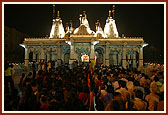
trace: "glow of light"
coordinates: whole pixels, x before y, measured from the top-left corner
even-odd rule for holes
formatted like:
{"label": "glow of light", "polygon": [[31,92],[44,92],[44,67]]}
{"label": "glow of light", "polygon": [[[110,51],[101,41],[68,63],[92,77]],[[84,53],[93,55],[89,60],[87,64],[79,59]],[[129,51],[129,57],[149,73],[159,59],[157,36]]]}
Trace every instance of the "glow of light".
{"label": "glow of light", "polygon": [[93,32],[88,26],[87,28],[87,32],[90,34]]}
{"label": "glow of light", "polygon": [[65,34],[64,29],[62,23],[60,24],[58,30],[59,28],[59,34],[61,38],[63,38]]}
{"label": "glow of light", "polygon": [[21,47],[25,48],[25,45],[21,44],[19,44]]}
{"label": "glow of light", "polygon": [[54,34],[55,26],[55,24],[53,24],[52,27],[50,34],[50,38],[53,38]]}
{"label": "glow of light", "polygon": [[115,20],[113,20],[112,23],[113,25],[114,37],[118,37],[118,33],[117,28],[115,22]]}
{"label": "glow of light", "polygon": [[143,44],[142,48],[143,47],[144,47],[148,45],[149,44]]}
{"label": "glow of light", "polygon": [[[65,35],[64,29],[62,24],[62,20],[58,19],[55,19],[53,22],[53,23],[50,34],[50,38],[53,38],[54,36],[55,35],[61,37],[59,38],[63,38]],[[57,23],[58,25],[58,29],[57,33],[55,33],[56,31],[55,32],[56,26]],[[60,24],[59,25],[59,23],[60,23]]]}
{"label": "glow of light", "polygon": [[107,35],[109,32],[109,24],[107,22],[104,29],[105,36],[107,39]]}
{"label": "glow of light", "polygon": [[98,41],[94,41],[93,44],[94,45],[98,44],[100,42]]}
{"label": "glow of light", "polygon": [[101,28],[102,27],[98,27],[98,28],[94,36],[95,37],[98,35],[96,34],[101,34],[103,38],[104,37],[105,39],[105,36]]}
{"label": "glow of light", "polygon": [[65,42],[71,46],[71,42],[69,41],[65,41]]}
{"label": "glow of light", "polygon": [[104,30],[104,32],[106,36],[104,37],[107,37],[111,34],[109,33],[114,34],[111,36],[118,37],[118,33],[117,28],[115,22],[115,20],[111,19],[107,19],[106,22]]}
{"label": "glow of light", "polygon": [[89,27],[89,24],[87,19],[83,19],[82,24],[88,27]]}
{"label": "glow of light", "polygon": [[77,28],[74,30],[74,34],[76,34],[78,32],[79,28]]}

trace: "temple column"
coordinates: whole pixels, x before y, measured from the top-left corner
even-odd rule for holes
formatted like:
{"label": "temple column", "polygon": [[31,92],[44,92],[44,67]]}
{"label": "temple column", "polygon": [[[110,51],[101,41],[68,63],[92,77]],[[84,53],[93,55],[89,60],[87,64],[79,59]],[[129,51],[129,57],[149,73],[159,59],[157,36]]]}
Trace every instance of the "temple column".
{"label": "temple column", "polygon": [[27,46],[25,46],[25,66],[24,64],[25,68],[25,71],[28,71],[28,67],[29,59],[29,50]]}
{"label": "temple column", "polygon": [[65,62],[64,57],[65,53],[63,53],[63,49],[61,47],[61,55],[60,53],[61,57],[61,59],[64,63]]}
{"label": "temple column", "polygon": [[39,53],[37,53],[37,62],[39,62]]}
{"label": "temple column", "polygon": [[113,57],[114,65],[117,65],[117,54],[118,53],[114,52]]}
{"label": "temple column", "polygon": [[94,46],[98,43],[100,42],[96,41],[92,41],[91,44],[90,56],[90,60],[92,64],[93,69],[96,63],[95,60],[96,62],[95,58],[95,54],[94,50],[95,52]]}
{"label": "temple column", "polygon": [[94,43],[92,41],[91,46],[90,59],[91,60],[95,60],[95,58],[94,47]]}
{"label": "temple column", "polygon": [[47,52],[47,62],[50,61],[50,52]]}
{"label": "temple column", "polygon": [[52,54],[52,59],[50,60],[54,61],[55,59],[55,55],[53,51],[52,53],[51,56]]}
{"label": "temple column", "polygon": [[60,66],[61,64],[61,49],[60,42],[57,46],[57,65]]}
{"label": "temple column", "polygon": [[33,61],[36,61],[36,54],[34,50],[33,53]]}
{"label": "temple column", "polygon": [[138,66],[139,69],[143,67],[143,47],[141,45],[139,48],[139,68]]}
{"label": "temple column", "polygon": [[128,59],[128,65],[127,65],[129,69],[130,67],[129,68],[130,60],[130,54],[127,55]]}
{"label": "temple column", "polygon": [[119,51],[118,56],[118,65],[121,65],[121,53]]}
{"label": "temple column", "polygon": [[136,52],[134,50],[133,55],[133,68],[136,68]]}
{"label": "temple column", "polygon": [[55,47],[51,47],[51,55],[50,56],[52,57],[50,57],[52,61],[55,61],[56,59],[55,52],[56,54],[56,48]]}
{"label": "temple column", "polygon": [[110,50],[109,47],[109,43],[106,43],[106,47],[105,58],[105,62],[106,66],[109,66],[109,54]]}
{"label": "temple column", "polygon": [[127,47],[123,46],[122,59],[122,66],[125,70],[126,68],[126,48]]}
{"label": "temple column", "polygon": [[45,59],[45,55],[43,46],[41,46],[41,50],[40,53],[41,51],[40,60],[42,60],[44,61]]}
{"label": "temple column", "polygon": [[72,69],[72,64],[75,60],[74,55],[75,51],[74,50],[74,42],[68,42],[68,43],[70,46],[70,58],[69,62],[70,66],[70,69]]}
{"label": "temple column", "polygon": [[106,63],[105,58],[105,53],[103,53],[103,65],[107,64]]}

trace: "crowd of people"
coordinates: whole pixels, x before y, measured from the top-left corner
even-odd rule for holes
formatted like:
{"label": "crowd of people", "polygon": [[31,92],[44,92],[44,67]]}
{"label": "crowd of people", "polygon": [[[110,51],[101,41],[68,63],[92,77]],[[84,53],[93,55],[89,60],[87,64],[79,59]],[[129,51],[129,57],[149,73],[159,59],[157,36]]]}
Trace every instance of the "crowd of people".
{"label": "crowd of people", "polygon": [[[149,76],[136,69],[125,69],[121,67],[115,66],[104,66],[106,65],[96,66],[92,67],[92,63],[84,63],[80,65],[75,61],[72,70],[68,66],[62,65],[56,67],[52,62],[49,66],[47,63],[44,67],[40,66],[38,72],[34,63],[32,66],[32,70],[28,74],[22,73],[22,77],[20,78],[19,89],[22,93],[22,97],[18,95],[18,89],[14,88],[12,77],[12,67],[7,64],[5,64],[4,78],[5,82],[4,86],[5,88],[4,93],[4,107],[5,111],[164,111],[164,71],[156,72]],[[10,84],[11,88],[8,88]]]}

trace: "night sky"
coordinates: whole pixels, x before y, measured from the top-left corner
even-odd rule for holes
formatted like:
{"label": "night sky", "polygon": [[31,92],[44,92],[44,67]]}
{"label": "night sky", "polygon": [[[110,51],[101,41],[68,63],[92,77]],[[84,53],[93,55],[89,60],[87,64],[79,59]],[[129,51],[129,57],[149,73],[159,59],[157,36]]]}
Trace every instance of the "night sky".
{"label": "night sky", "polygon": [[[158,63],[163,61],[164,49],[164,4],[115,4],[115,18],[118,31],[120,37],[123,33],[127,37],[144,37],[145,42],[149,44],[148,46],[144,48],[144,60],[149,61],[158,61]],[[31,37],[44,37],[47,35],[49,36],[52,24],[52,4],[45,4],[47,5],[42,4],[36,5],[38,4],[19,4],[21,5],[13,4],[5,4],[4,11],[4,22],[5,26],[11,27],[17,30],[27,34]],[[59,10],[61,19],[62,19],[64,28],[66,23],[72,20],[74,29],[79,26],[79,16],[85,9],[89,23],[92,30],[95,30],[95,24],[97,20],[99,20],[103,29],[104,29],[105,22],[108,16],[108,11],[112,9],[112,4],[103,4],[105,5],[99,4],[76,4],[78,5],[70,4],[62,4],[60,5],[56,4],[56,11]]]}

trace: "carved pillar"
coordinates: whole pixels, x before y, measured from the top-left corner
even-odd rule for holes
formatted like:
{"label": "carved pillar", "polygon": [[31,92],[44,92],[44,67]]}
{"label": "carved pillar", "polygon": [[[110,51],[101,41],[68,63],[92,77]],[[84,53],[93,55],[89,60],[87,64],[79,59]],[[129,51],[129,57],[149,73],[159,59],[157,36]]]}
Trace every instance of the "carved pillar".
{"label": "carved pillar", "polygon": [[103,65],[107,64],[106,63],[106,61],[105,57],[106,57],[104,52],[103,55]]}
{"label": "carved pillar", "polygon": [[57,46],[57,63],[59,67],[61,64],[61,47],[60,42]]}
{"label": "carved pillar", "polygon": [[40,55],[41,54],[37,53],[37,62],[41,61],[40,60]]}
{"label": "carved pillar", "polygon": [[139,67],[137,68],[142,68],[143,66],[143,47],[141,45],[139,48]]}
{"label": "carved pillar", "polygon": [[44,62],[45,58],[44,48],[42,44],[41,49],[40,53],[41,52],[40,60],[43,60]]}
{"label": "carved pillar", "polygon": [[118,56],[118,65],[121,65],[121,53],[119,51]]}
{"label": "carved pillar", "polygon": [[36,61],[36,54],[34,50],[33,53],[33,61]]}
{"label": "carved pillar", "polygon": [[47,62],[50,61],[50,52],[47,52]]}
{"label": "carved pillar", "polygon": [[72,63],[75,61],[74,52],[75,54],[74,43],[73,41],[67,43],[70,45],[70,58],[69,62],[70,66],[70,69],[72,69]]}
{"label": "carved pillar", "polygon": [[92,41],[91,43],[90,56],[90,60],[92,64],[93,69],[96,63],[95,56],[95,51],[94,53],[95,49],[94,46],[98,43],[100,42],[98,41]]}
{"label": "carved pillar", "polygon": [[117,52],[114,52],[113,57],[114,65],[117,65]]}
{"label": "carved pillar", "polygon": [[109,43],[106,43],[106,47],[105,56],[105,63],[108,67],[109,65],[109,54],[110,50],[109,47]]}
{"label": "carved pillar", "polygon": [[128,61],[127,63],[128,65],[127,64],[128,68],[131,68],[129,67],[130,61],[130,53],[127,54],[128,60],[126,61]]}
{"label": "carved pillar", "polygon": [[55,61],[56,60],[55,53],[54,55],[56,48],[55,47],[51,47],[51,51],[50,56],[51,61]]}
{"label": "carved pillar", "polygon": [[28,71],[28,67],[29,59],[29,49],[26,45],[25,48],[25,71]]}
{"label": "carved pillar", "polygon": [[90,56],[90,60],[94,60],[95,58],[94,48],[94,44],[95,43],[91,42],[91,49]]}
{"label": "carved pillar", "polygon": [[122,59],[122,66],[125,70],[126,68],[126,46],[123,46]]}
{"label": "carved pillar", "polygon": [[136,51],[134,51],[133,54],[133,68],[136,68]]}
{"label": "carved pillar", "polygon": [[52,54],[52,61],[55,61],[55,55],[53,51]]}

